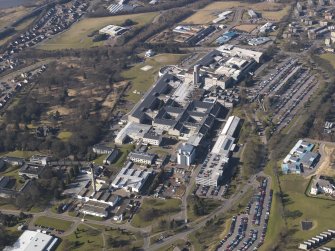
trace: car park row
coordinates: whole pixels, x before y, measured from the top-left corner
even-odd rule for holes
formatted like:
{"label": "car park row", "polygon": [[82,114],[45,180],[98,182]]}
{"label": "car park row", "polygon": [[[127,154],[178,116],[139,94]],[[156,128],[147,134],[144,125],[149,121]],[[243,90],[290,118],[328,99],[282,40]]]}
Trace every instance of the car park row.
{"label": "car park row", "polygon": [[268,223],[271,206],[273,191],[269,189],[268,183],[268,179],[262,177],[260,181],[260,185],[258,188],[258,192],[253,196],[251,200],[246,207],[244,212],[236,216],[233,216],[229,231],[227,235],[220,241],[217,247],[217,250],[224,251],[239,250],[237,251],[248,250],[256,250],[263,244],[267,230]]}

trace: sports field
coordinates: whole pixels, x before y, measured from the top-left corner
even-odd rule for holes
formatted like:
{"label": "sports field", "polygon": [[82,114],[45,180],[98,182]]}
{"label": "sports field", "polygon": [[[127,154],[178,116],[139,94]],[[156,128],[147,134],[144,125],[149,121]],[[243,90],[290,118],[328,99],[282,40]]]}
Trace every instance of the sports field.
{"label": "sports field", "polygon": [[134,27],[137,28],[151,22],[158,13],[156,12],[150,12],[152,13],[133,14],[127,15],[106,17],[94,18],[86,18],[81,20],[75,24],[68,30],[62,33],[47,41],[39,46],[40,49],[48,50],[67,49],[86,48],[103,45],[104,41],[96,42],[92,42],[93,37],[89,37],[89,35],[98,30],[108,25],[119,25],[123,23],[126,19],[130,19],[137,23]]}

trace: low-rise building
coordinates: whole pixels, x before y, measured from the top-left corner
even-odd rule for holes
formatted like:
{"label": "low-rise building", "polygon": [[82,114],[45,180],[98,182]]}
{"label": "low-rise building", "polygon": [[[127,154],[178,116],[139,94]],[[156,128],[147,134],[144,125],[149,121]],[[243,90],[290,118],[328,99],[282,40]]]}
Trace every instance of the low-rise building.
{"label": "low-rise building", "polygon": [[108,211],[110,206],[106,204],[99,202],[90,201],[86,203],[85,203],[80,210],[81,213],[94,216],[97,217],[105,218],[108,217]]}
{"label": "low-rise building", "polygon": [[6,156],[1,159],[7,164],[15,166],[19,166],[24,165],[22,164],[26,161],[22,158],[20,158],[14,157]]}
{"label": "low-rise building", "polygon": [[162,136],[152,132],[148,132],[143,135],[143,143],[152,145],[159,146],[161,144],[162,140]]}
{"label": "low-rise building", "polygon": [[47,166],[31,163],[27,162],[29,163],[26,163],[20,168],[19,173],[20,176],[24,176],[28,178],[33,178],[37,179],[41,177],[42,173],[45,171],[46,167]]}
{"label": "low-rise building", "polygon": [[113,151],[109,153],[107,157],[105,158],[103,162],[105,163],[103,164],[110,165],[116,160],[116,159],[119,153],[119,150],[115,149],[113,149]]}
{"label": "low-rise building", "polygon": [[27,230],[25,230],[21,235],[17,241],[11,246],[9,247],[5,247],[4,251],[48,251],[55,250],[59,243],[59,239],[56,237],[50,235],[35,231]]}
{"label": "low-rise building", "polygon": [[299,140],[291,150],[289,154],[287,155],[283,161],[282,166],[282,170],[284,174],[292,173],[299,174],[305,170],[303,169],[311,169],[315,167],[318,162],[320,158],[320,154],[317,152],[311,152],[314,148],[314,144],[311,143],[305,140]]}
{"label": "low-rise building", "polygon": [[131,152],[128,156],[129,159],[135,163],[149,165],[153,164],[154,160],[156,156],[157,155],[153,154],[142,152]]}
{"label": "low-rise building", "polygon": [[320,194],[318,193],[325,194],[335,196],[335,183],[333,179],[329,177],[321,176],[314,179],[313,179],[311,187],[310,194],[315,195]]}
{"label": "low-rise building", "polygon": [[114,152],[112,151],[116,150],[112,147],[107,146],[103,144],[98,144],[93,146],[92,151],[97,154],[110,154]]}
{"label": "low-rise building", "polygon": [[115,139],[115,143],[118,144],[123,144],[128,140],[136,140],[143,139],[144,135],[149,132],[152,126],[151,125],[135,123],[136,122],[129,122],[125,127],[120,130]]}
{"label": "low-rise building", "polygon": [[133,164],[130,160],[121,170],[118,174],[113,181],[111,185],[113,188],[122,189],[132,192],[140,192],[142,188],[151,174],[153,173],[145,170],[141,170],[133,167]]}
{"label": "low-rise building", "polygon": [[34,155],[29,159],[30,163],[39,165],[46,166],[50,160],[51,158],[50,156]]}
{"label": "low-rise building", "polygon": [[10,180],[11,179],[7,176],[4,176],[0,177],[0,189],[5,188],[8,184]]}
{"label": "low-rise building", "polygon": [[109,25],[99,30],[99,34],[105,34],[113,37],[121,35],[127,31],[129,29],[127,28],[126,28],[114,25]]}

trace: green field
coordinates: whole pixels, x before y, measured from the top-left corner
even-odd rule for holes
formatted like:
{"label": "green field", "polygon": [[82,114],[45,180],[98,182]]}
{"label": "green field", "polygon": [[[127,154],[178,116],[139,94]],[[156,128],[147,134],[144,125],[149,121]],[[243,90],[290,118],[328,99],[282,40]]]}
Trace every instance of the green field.
{"label": "green field", "polygon": [[37,154],[39,154],[39,152],[35,151],[23,151],[15,150],[17,151],[7,152],[0,153],[0,156],[8,156],[12,157],[25,158],[25,159],[29,158],[34,155]]}
{"label": "green field", "polygon": [[279,240],[279,236],[284,227],[283,214],[282,203],[281,205],[280,197],[276,194],[279,192],[279,188],[277,180],[272,169],[274,164],[275,163],[271,162],[266,166],[265,173],[271,176],[272,179],[271,188],[274,192],[273,191],[273,196],[270,214],[269,222],[264,244],[261,246],[260,250],[263,251],[271,250],[276,243],[275,242]]}
{"label": "green field", "polygon": [[[333,216],[333,211],[334,201],[308,197],[304,194],[309,182],[309,179],[296,175],[288,175],[280,176],[280,181],[283,193],[284,209],[283,209],[280,198],[277,194],[279,190],[278,184],[274,175],[272,175],[274,193],[268,229],[264,244],[260,250],[262,251],[274,249],[276,245],[284,246],[286,250],[296,250],[299,243],[333,227],[334,223],[330,220]],[[301,228],[301,221],[308,220],[313,221],[313,228],[304,232]],[[266,173],[273,174],[272,170],[271,170],[273,163],[270,163],[266,169]],[[283,239],[280,236],[286,233],[287,237]],[[287,228],[284,220],[285,218],[287,223]]]}
{"label": "green field", "polygon": [[45,216],[40,216],[42,217],[38,217],[34,224],[39,226],[50,227],[59,230],[65,231],[69,229],[73,223],[73,222],[63,220]]}
{"label": "green field", "polygon": [[57,137],[61,140],[64,141],[68,141],[71,136],[72,136],[72,132],[67,131],[63,131],[59,133]]}
{"label": "green field", "polygon": [[[190,195],[187,199],[187,217],[190,222],[194,221],[203,216],[197,216],[194,210],[195,202],[194,200]],[[206,211],[206,215],[210,214],[211,212],[221,205],[222,205],[223,202],[217,200],[209,199],[199,199],[204,203]]]}
{"label": "green field", "polygon": [[335,69],[335,54],[331,53],[326,53],[324,54],[323,54],[319,57],[321,58],[328,61]]}
{"label": "green field", "polygon": [[92,161],[96,164],[101,165],[105,164],[103,163],[104,159],[109,155],[105,154],[102,154],[104,155],[101,155],[94,160]]}
{"label": "green field", "polygon": [[[307,197],[304,193],[308,185],[309,179],[306,179],[300,176],[292,175],[285,175],[280,178],[283,190],[285,197],[285,210],[287,217],[288,228],[291,230],[296,230],[296,231],[291,238],[302,240],[310,238],[317,234],[330,228],[334,227],[334,222],[328,219],[332,219],[334,215],[334,202],[329,200]],[[311,230],[305,231],[301,231],[301,221],[307,219],[313,221],[314,226]],[[293,211],[295,213],[293,216]]]}
{"label": "green field", "polygon": [[88,251],[91,250],[101,250],[105,247],[105,250],[113,250],[117,251],[126,250],[135,250],[143,246],[143,241],[141,237],[136,234],[130,232],[97,225],[89,224],[80,224],[74,232],[64,238],[57,251],[74,250]]}
{"label": "green field", "polygon": [[181,201],[177,199],[165,199],[167,200],[159,199],[144,199],[139,211],[133,218],[132,222],[131,222],[133,226],[138,227],[145,227],[150,225],[154,222],[158,222],[159,219],[165,219],[169,222],[173,218],[169,219],[169,216],[173,215],[181,211],[180,210]]}
{"label": "green field", "polygon": [[90,226],[94,227],[99,230],[105,235],[106,242],[106,246],[107,250],[116,250],[114,251],[123,250],[136,250],[142,247],[143,245],[143,240],[140,234],[129,232],[125,230],[117,229],[109,227],[106,227],[98,225],[90,224]]}
{"label": "green field", "polygon": [[[185,56],[184,54],[159,54],[151,58],[148,58],[142,63],[136,65],[130,69],[126,71],[122,72],[121,76],[130,81],[132,84],[131,88],[126,95],[126,99],[134,103],[138,102],[143,95],[153,84],[160,68],[163,66],[171,64],[176,64],[180,62],[181,58]],[[140,69],[145,66],[151,66],[152,68],[146,71]],[[137,94],[133,93],[135,90],[141,94]]]}
{"label": "green field", "polygon": [[80,224],[75,232],[69,235],[62,239],[62,243],[60,244],[56,250],[57,251],[78,250],[84,251],[97,250],[102,250],[103,246],[103,241],[102,237],[101,232],[87,225]]}
{"label": "green field", "polygon": [[130,19],[138,23],[133,27],[137,28],[141,27],[149,23],[157,16],[158,12],[153,12],[149,13],[115,16],[108,17],[90,18],[86,18],[81,20],[75,24],[68,30],[63,33],[58,35],[44,43],[39,46],[38,48],[46,50],[70,49],[87,48],[95,46],[99,46],[103,45],[104,41],[97,42],[93,42],[91,37],[88,36],[98,30],[108,25],[119,25],[123,23],[126,19]]}
{"label": "green field", "polygon": [[118,148],[120,152],[119,157],[113,165],[114,166],[119,168],[123,166],[125,162],[130,151],[134,150],[134,147],[136,147],[132,144],[126,144],[124,145],[118,146]]}

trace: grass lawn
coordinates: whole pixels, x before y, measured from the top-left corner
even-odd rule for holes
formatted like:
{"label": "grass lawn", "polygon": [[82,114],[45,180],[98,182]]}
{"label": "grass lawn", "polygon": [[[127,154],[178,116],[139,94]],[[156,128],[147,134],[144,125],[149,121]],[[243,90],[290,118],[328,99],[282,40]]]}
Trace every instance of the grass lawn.
{"label": "grass lawn", "polygon": [[57,137],[61,140],[64,141],[68,141],[71,136],[72,136],[72,132],[67,131],[63,131],[59,133]]}
{"label": "grass lawn", "polygon": [[331,53],[325,53],[321,55],[320,54],[320,58],[321,58],[328,61],[335,69],[335,54]]}
{"label": "grass lawn", "polygon": [[75,232],[63,238],[61,243],[56,250],[56,251],[77,250],[85,251],[102,250],[103,248],[103,241],[101,233],[101,231],[88,225],[80,224]]}
{"label": "grass lawn", "polygon": [[213,222],[198,230],[188,235],[188,237],[193,246],[193,250],[197,251],[208,250],[214,250],[217,245],[219,240],[223,238],[227,233],[229,229],[230,223],[229,217],[232,215],[228,214],[225,214],[227,215],[221,215],[216,218]]}
{"label": "grass lawn", "polygon": [[12,157],[25,158],[25,159],[29,158],[34,155],[37,154],[39,154],[39,152],[35,151],[22,151],[16,150],[16,151],[0,153],[0,156],[8,156]]}
{"label": "grass lawn", "polygon": [[36,225],[47,227],[51,227],[58,230],[62,230],[64,231],[68,230],[73,223],[73,222],[63,220],[50,217],[44,216],[40,216],[42,217],[38,217],[36,221],[33,223]]}
{"label": "grass lawn", "polygon": [[109,155],[106,154],[102,154],[104,155],[101,155],[97,158],[94,160],[93,161],[94,163],[99,165],[103,165],[103,163],[104,159]]}
{"label": "grass lawn", "polygon": [[260,13],[262,13],[262,17],[265,18],[275,21],[279,21],[286,15],[287,15],[290,9],[290,6],[284,6],[286,7],[278,11],[264,11]]}
{"label": "grass lawn", "polygon": [[123,166],[125,162],[130,151],[134,150],[135,146],[132,144],[126,144],[124,145],[118,146],[119,152],[120,150],[119,156],[117,160],[112,166],[117,167],[119,168]]}
{"label": "grass lawn", "polygon": [[157,12],[152,12],[150,13],[134,14],[126,15],[105,17],[93,18],[86,18],[81,20],[75,24],[68,30],[58,35],[44,43],[39,46],[40,49],[49,50],[65,49],[76,48],[87,48],[95,46],[99,46],[103,45],[104,41],[97,42],[93,42],[92,39],[94,37],[87,37],[92,33],[108,25],[119,25],[123,23],[126,19],[130,19],[138,23],[133,27],[137,28],[141,27],[151,22],[158,14]]}
{"label": "grass lawn", "polygon": [[136,234],[125,230],[117,229],[110,227],[105,227],[100,225],[90,224],[89,225],[101,231],[105,236],[106,242],[106,246],[107,250],[116,250],[114,251],[121,250],[136,250],[142,247],[143,245],[143,238],[139,235],[141,234]]}
{"label": "grass lawn", "polygon": [[[285,208],[286,212],[290,212],[290,216],[287,216],[288,229],[295,230],[292,237],[295,240],[301,241],[312,237],[322,232],[334,227],[334,223],[331,219],[333,218],[334,214],[334,201],[327,200],[316,198],[307,197],[304,193],[309,181],[309,179],[304,178],[300,176],[294,175],[286,175],[280,177],[281,183],[282,188],[285,195]],[[313,221],[313,228],[307,231],[301,231],[301,221],[307,219]],[[296,214],[291,216],[291,212],[296,212]]]}
{"label": "grass lawn", "polygon": [[[192,200],[192,196],[189,196],[187,200],[187,215],[188,221],[192,222],[193,221],[201,217],[203,217],[195,214],[194,208],[195,202],[193,198]],[[205,215],[209,214],[223,203],[223,202],[217,200],[209,199],[202,199],[204,204],[205,205],[206,205],[207,210],[207,214]]]}
{"label": "grass lawn", "polygon": [[257,28],[258,25],[250,24],[243,24],[241,25],[235,26],[234,28],[240,31],[248,32],[249,33],[253,31],[253,30]]}
{"label": "grass lawn", "polygon": [[275,163],[271,162],[266,166],[265,171],[265,173],[271,176],[272,180],[271,189],[273,189],[273,196],[268,227],[264,243],[259,250],[263,251],[270,250],[271,250],[276,243],[274,243],[274,242],[279,240],[279,236],[285,225],[283,218],[283,212],[282,205],[280,199],[280,197],[276,194],[279,192],[279,188],[277,180],[272,169],[274,164]]}
{"label": "grass lawn", "polygon": [[159,251],[172,251],[177,247],[180,249],[178,250],[183,250],[184,247],[186,247],[186,241],[181,239],[176,241],[172,244],[170,244],[156,250]]}
{"label": "grass lawn", "polygon": [[[134,103],[138,102],[143,95],[153,84],[155,80],[155,77],[162,66],[173,64],[178,64],[181,58],[185,56],[184,54],[159,54],[151,58],[148,58],[142,63],[136,65],[130,69],[123,72],[121,75],[128,80],[132,82],[132,85],[129,91],[126,95],[126,99]],[[147,65],[153,67],[146,71],[141,70],[141,68]],[[135,94],[132,92],[136,90],[142,94]]]}
{"label": "grass lawn", "polygon": [[169,154],[171,153],[167,150],[169,149],[165,149],[161,147],[155,146],[150,146],[148,152],[157,154],[158,155],[164,156],[165,155]]}
{"label": "grass lawn", "polygon": [[158,222],[159,218],[160,219],[168,218],[168,216],[178,213],[180,211],[181,201],[177,199],[165,199],[167,200],[159,199],[154,199],[148,198],[150,199],[144,199],[139,211],[133,218],[132,222],[131,222],[133,226],[138,227],[145,227],[150,225],[154,222]]}

